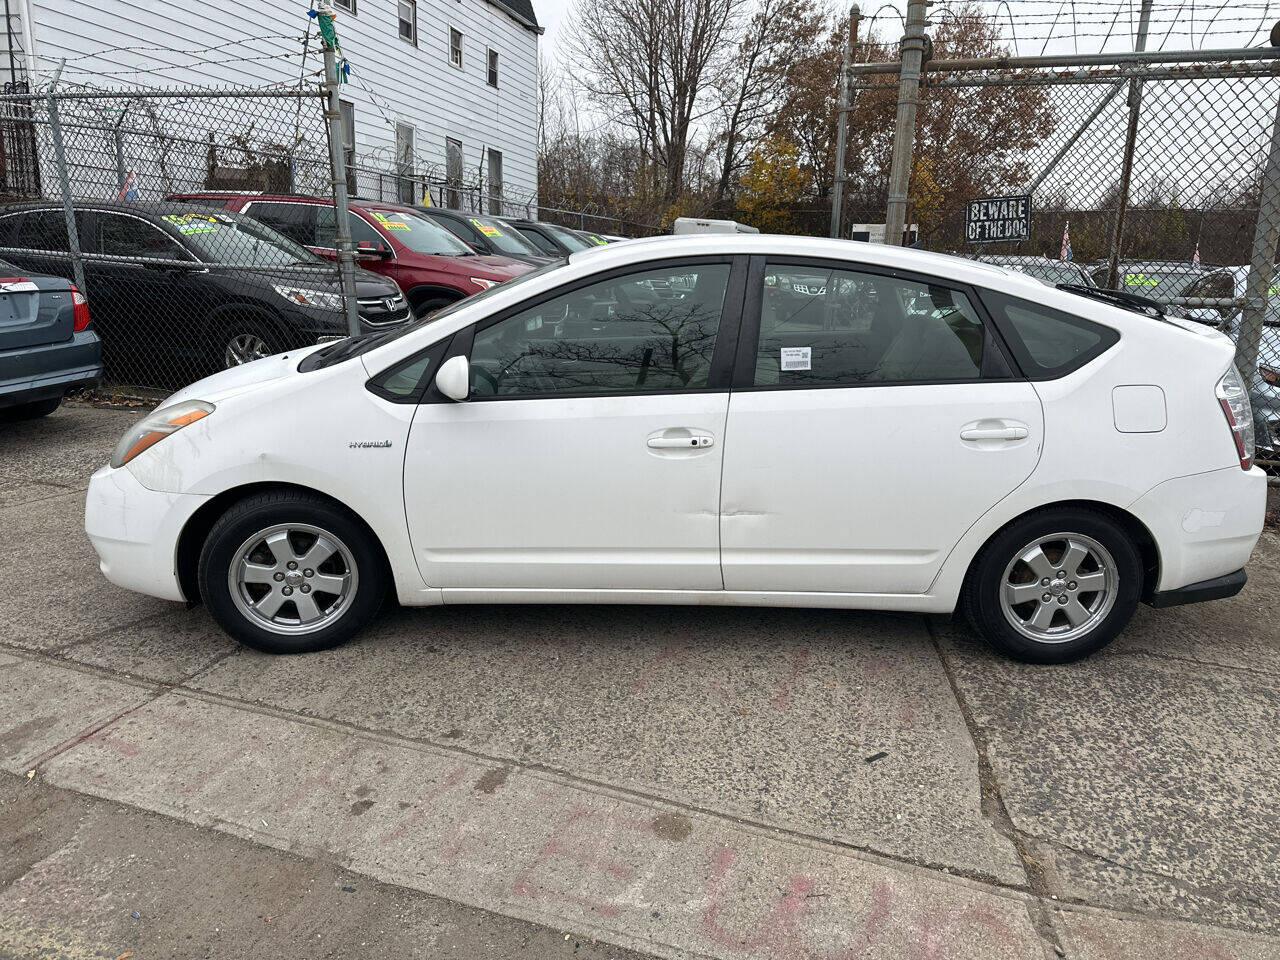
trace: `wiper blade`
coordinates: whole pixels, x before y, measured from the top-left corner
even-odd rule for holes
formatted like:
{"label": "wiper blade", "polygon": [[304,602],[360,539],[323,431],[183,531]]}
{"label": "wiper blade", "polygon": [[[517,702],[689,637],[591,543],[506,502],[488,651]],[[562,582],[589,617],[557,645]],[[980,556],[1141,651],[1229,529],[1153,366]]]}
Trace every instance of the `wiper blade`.
{"label": "wiper blade", "polygon": [[1166,315],[1165,307],[1155,300],[1135,294],[1079,284],[1059,283],[1056,288],[1081,296],[1104,302],[1158,319],[1165,319]]}

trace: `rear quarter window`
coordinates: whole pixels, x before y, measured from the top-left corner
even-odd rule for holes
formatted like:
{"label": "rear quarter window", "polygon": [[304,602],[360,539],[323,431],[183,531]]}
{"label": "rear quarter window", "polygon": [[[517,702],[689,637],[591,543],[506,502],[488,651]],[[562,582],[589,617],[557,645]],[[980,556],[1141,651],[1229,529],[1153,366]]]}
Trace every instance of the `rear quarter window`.
{"label": "rear quarter window", "polygon": [[1107,350],[1119,340],[1119,332],[1109,327],[1030,301],[987,290],[982,293],[983,301],[990,311],[1023,373],[1030,379],[1051,379],[1063,376],[1081,367]]}

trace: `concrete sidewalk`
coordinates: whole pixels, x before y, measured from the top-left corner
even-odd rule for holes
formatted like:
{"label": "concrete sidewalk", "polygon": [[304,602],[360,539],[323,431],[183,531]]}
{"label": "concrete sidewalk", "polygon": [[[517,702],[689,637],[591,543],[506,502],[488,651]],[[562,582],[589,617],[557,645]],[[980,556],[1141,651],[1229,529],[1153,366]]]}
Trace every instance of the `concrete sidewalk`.
{"label": "concrete sidewalk", "polygon": [[[135,414],[74,407],[0,437],[0,524],[14,549],[0,556],[0,698],[0,898],[0,956],[453,956],[555,956],[577,943],[578,955],[747,958],[1280,957],[1280,838],[1270,802],[1280,788],[1280,541],[1265,534],[1243,595],[1227,602],[1139,614],[1125,635],[1103,654],[1069,667],[1034,668],[1001,660],[948,620],[825,611],[516,607],[386,611],[360,641],[310,657],[270,658],[231,644],[204,614],[125,593],[104,582],[80,530],[83,480]],[[58,460],[44,464],[32,450],[46,430],[58,438]]]}

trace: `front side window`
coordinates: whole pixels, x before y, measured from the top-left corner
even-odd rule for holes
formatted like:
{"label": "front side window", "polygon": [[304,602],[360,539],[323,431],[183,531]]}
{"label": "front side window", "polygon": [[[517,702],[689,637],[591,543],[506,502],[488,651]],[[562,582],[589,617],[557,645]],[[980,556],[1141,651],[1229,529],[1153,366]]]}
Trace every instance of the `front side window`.
{"label": "front side window", "polygon": [[264,223],[278,232],[300,244],[308,246],[317,246],[317,213],[320,208],[318,204],[305,204],[268,201],[253,201],[243,209],[247,215]]}
{"label": "front side window", "polygon": [[[97,217],[98,251],[104,255],[138,258],[175,260],[190,259],[177,242],[157,227],[143,220],[129,216],[99,213]],[[186,228],[194,231],[199,225]]]}
{"label": "front side window", "polygon": [[1075,370],[1103,352],[1120,338],[1114,329],[1047,307],[992,291],[984,291],[982,297],[994,316],[1015,358],[1027,376],[1038,379],[1058,377]]}
{"label": "front side window", "polygon": [[[609,394],[632,391],[698,390],[708,387],[712,359],[730,271],[729,264],[706,264],[652,269],[597,282],[561,295],[477,331],[470,356],[472,397],[547,397],[580,394]],[[678,276],[686,281],[684,292],[676,292],[672,282]]]}
{"label": "front side window", "polygon": [[[353,245],[358,248],[362,242],[371,245],[375,248],[384,244],[382,236],[365,220],[353,211],[349,211],[349,224]],[[320,206],[317,217],[317,246],[328,249],[336,249],[335,218],[333,206]]]}
{"label": "front side window", "polygon": [[528,241],[538,248],[542,254],[552,256],[560,256],[560,249],[551,239],[543,235],[538,229],[521,226],[516,226],[517,231]]}
{"label": "front side window", "polygon": [[757,386],[811,387],[930,381],[961,381],[979,378],[987,342],[985,329],[970,300],[960,291],[934,283],[826,267],[768,263],[765,270],[760,327],[753,384]]}

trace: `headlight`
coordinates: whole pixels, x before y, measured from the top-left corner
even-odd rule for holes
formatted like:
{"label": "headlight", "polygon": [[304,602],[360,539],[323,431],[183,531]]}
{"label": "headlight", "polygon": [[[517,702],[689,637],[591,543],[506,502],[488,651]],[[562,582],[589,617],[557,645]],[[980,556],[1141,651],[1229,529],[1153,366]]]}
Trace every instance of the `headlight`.
{"label": "headlight", "polygon": [[302,288],[276,284],[272,288],[284,298],[299,305],[340,310],[344,307],[341,295],[335,293],[306,288]]}
{"label": "headlight", "polygon": [[498,285],[499,281],[484,278],[472,277],[469,280],[483,289],[487,289],[494,286]]}
{"label": "headlight", "polygon": [[211,414],[215,409],[215,405],[202,401],[193,400],[181,402],[156,410],[128,431],[116,446],[111,456],[110,465],[114,468],[119,468],[150,447],[172,433]]}

